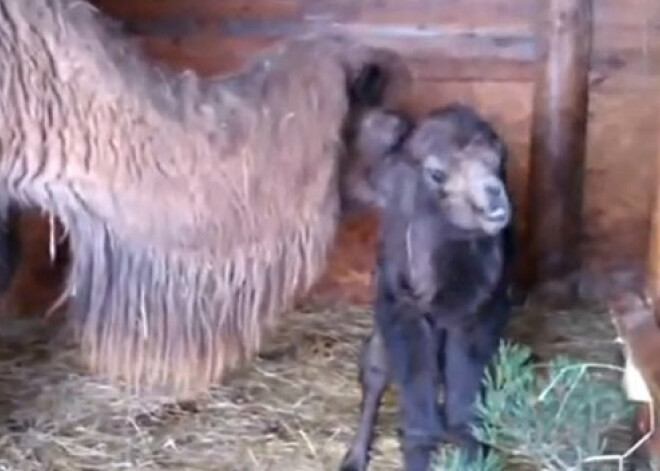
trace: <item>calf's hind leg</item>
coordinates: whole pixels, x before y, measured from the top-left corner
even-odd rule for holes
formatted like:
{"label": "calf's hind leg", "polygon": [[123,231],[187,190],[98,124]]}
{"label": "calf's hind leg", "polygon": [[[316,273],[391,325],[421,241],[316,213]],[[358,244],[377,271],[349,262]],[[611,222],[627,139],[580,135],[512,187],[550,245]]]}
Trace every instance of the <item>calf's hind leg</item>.
{"label": "calf's hind leg", "polygon": [[340,471],[366,471],[369,460],[369,453],[373,442],[374,430],[382,397],[390,382],[390,373],[386,350],[382,337],[376,328],[364,344],[360,361],[360,370],[359,377],[362,393],[358,428],[350,447],[343,459],[340,467]]}

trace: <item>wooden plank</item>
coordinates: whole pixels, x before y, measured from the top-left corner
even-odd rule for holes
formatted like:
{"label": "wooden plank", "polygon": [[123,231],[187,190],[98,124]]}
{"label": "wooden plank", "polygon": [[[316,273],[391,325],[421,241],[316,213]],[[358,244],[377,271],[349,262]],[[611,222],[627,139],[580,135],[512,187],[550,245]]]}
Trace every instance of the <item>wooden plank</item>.
{"label": "wooden plank", "polygon": [[303,17],[306,21],[319,22],[345,22],[351,19],[357,18],[360,6],[360,2],[353,0],[300,0]]}
{"label": "wooden plank", "polygon": [[559,282],[578,272],[580,267],[580,245],[583,172],[585,155],[588,93],[588,75],[591,40],[592,0],[552,0],[547,2],[547,19],[543,21],[541,33],[544,41],[544,64],[540,68],[536,87],[532,136],[532,158],[530,163],[529,224],[529,261],[528,286],[540,288],[570,288],[569,292],[553,292],[551,296],[569,300],[578,293],[572,291],[576,286]]}
{"label": "wooden plank", "polygon": [[[651,209],[647,264],[647,285],[648,291],[653,303],[655,321],[660,327],[660,187],[657,182],[660,182],[660,118],[656,122],[655,133],[656,139],[650,141],[655,144],[654,155],[651,166],[652,184],[649,192],[651,201]],[[660,80],[656,87],[656,104],[660,109]],[[660,457],[660,446],[656,451]]]}
{"label": "wooden plank", "polygon": [[[372,43],[380,42],[385,46],[407,50],[412,46],[418,50],[426,50],[441,51],[448,56],[474,59],[479,58],[490,58],[513,59],[531,61],[536,60],[536,41],[534,35],[527,33],[512,33],[504,31],[479,32],[442,26],[428,27],[424,28],[397,23],[386,25],[374,25],[366,23],[333,24],[327,28],[333,32],[346,33],[360,37],[368,38]],[[323,29],[324,25],[319,24],[316,28]]]}
{"label": "wooden plank", "polygon": [[[532,80],[534,76],[536,52],[535,39],[529,36],[491,35],[471,35],[463,32],[439,34],[429,37],[424,35],[420,38],[412,31],[408,37],[393,35],[379,28],[365,28],[352,25],[344,25],[328,29],[347,32],[374,46],[388,48],[401,53],[410,67],[414,77],[419,80],[518,81]],[[173,50],[179,47],[185,50],[181,54],[193,60],[199,70],[217,70],[216,64],[205,65],[202,61],[206,59],[218,61],[214,58],[254,52],[259,48],[243,48],[242,44],[270,44],[275,41],[311,29],[301,23],[273,22],[268,27],[251,29],[246,23],[234,23],[234,28],[230,31],[206,25],[200,26],[196,33],[176,34],[182,27],[168,31],[158,29],[132,28],[131,32],[143,40],[147,47],[167,48]],[[239,48],[234,52],[226,48]]]}
{"label": "wooden plank", "polygon": [[413,77],[418,80],[442,82],[446,81],[483,82],[512,82],[531,81],[534,76],[534,64],[524,61],[509,61],[493,59],[456,59],[438,54],[434,55],[422,55],[406,56],[406,60],[411,70]]}
{"label": "wooden plank", "polygon": [[646,88],[650,85],[654,86],[660,73],[660,29],[655,29],[643,23],[634,27],[608,26],[596,25],[594,29],[594,35],[592,47],[591,72],[593,86],[599,90],[617,90]]}
{"label": "wooden plank", "polygon": [[359,38],[368,44],[391,49],[400,53],[405,57],[412,70],[414,77],[421,80],[448,80],[519,81],[532,79],[537,55],[535,37],[526,34],[490,33],[478,34],[466,31],[457,31],[440,27],[422,29],[418,28],[397,26],[378,26],[351,23],[331,26],[332,31],[347,33]]}
{"label": "wooden plank", "polygon": [[91,0],[91,2],[104,12],[121,19],[142,22],[151,22],[166,19],[178,18],[184,16],[191,16],[207,20],[216,20],[222,18],[245,19],[271,19],[300,17],[301,11],[299,0],[148,0]]}
{"label": "wooden plank", "polygon": [[[190,68],[204,75],[229,71],[247,61],[254,54],[282,39],[276,36],[265,36],[229,37],[205,28],[199,34],[174,37],[158,35],[136,35],[135,38],[147,51],[151,55],[176,66]],[[437,50],[421,42],[407,41],[386,41],[364,38],[365,42],[378,46],[390,47],[402,54],[415,80],[430,81],[520,82],[533,80],[535,66],[533,61],[521,59],[507,59],[495,57],[467,58],[456,57],[450,52],[448,56],[441,47]]]}
{"label": "wooden plank", "polygon": [[583,269],[595,275],[620,271],[643,271],[645,265],[653,191],[656,186],[654,161],[658,144],[660,97],[657,92],[649,93],[642,89],[632,89],[626,91],[592,90],[589,100],[589,119],[584,191],[582,248]]}
{"label": "wooden plank", "polygon": [[147,55],[176,69],[191,69],[204,76],[234,72],[242,67],[257,53],[277,42],[277,38],[252,38],[248,39],[222,38],[215,36],[197,36],[177,41],[168,38],[147,36],[138,38],[138,42],[144,49]]}
{"label": "wooden plank", "polygon": [[[116,17],[146,21],[191,14],[203,17],[226,18],[280,18],[301,15],[311,20],[321,19],[333,21],[364,21],[382,24],[401,23],[416,24],[439,24],[478,28],[506,26],[531,32],[536,10],[541,2],[537,0],[456,0],[449,2],[439,2],[435,0],[421,0],[402,2],[398,0],[363,0],[359,2],[352,0],[188,0],[184,2],[177,0],[91,0],[96,6]],[[598,0],[594,6],[594,24],[607,26],[616,25],[638,26],[643,24],[660,25],[660,3],[655,0]]]}
{"label": "wooden plank", "polygon": [[[660,81],[660,32],[641,25],[635,27],[595,24],[592,65],[592,84],[589,101],[589,122],[585,180],[584,184],[586,199],[583,210],[583,270],[594,277],[607,275],[617,285],[623,284],[629,289],[638,289],[642,286],[647,268],[650,226],[654,211],[653,196],[657,190],[658,174],[655,166],[659,143],[657,137],[660,131]],[[617,273],[628,273],[628,280],[618,279]]]}
{"label": "wooden plank", "polygon": [[[449,2],[439,2],[435,0],[422,0],[402,2],[398,0],[364,0],[359,3],[356,20],[362,22],[381,24],[439,25],[461,29],[493,30],[514,32],[533,32],[532,21],[535,17],[539,2],[535,0],[457,0]],[[350,21],[354,18],[342,19]]]}
{"label": "wooden plank", "polygon": [[[108,12],[124,19],[127,32],[143,37],[148,49],[160,51],[157,55],[181,56],[175,61],[205,73],[228,70],[242,62],[236,55],[251,52],[251,48],[233,52],[214,52],[221,41],[227,47],[226,36],[245,39],[247,43],[270,43],[273,38],[285,38],[312,30],[350,33],[370,43],[399,51],[406,57],[416,78],[423,80],[458,80],[515,81],[532,79],[536,54],[536,42],[533,34],[522,27],[522,32],[487,28],[478,31],[453,24],[420,26],[399,21],[389,24],[359,22],[360,14],[381,6],[391,11],[410,10],[411,14],[419,15],[422,6],[435,14],[437,19],[450,21],[467,8],[472,0],[449,4],[414,2],[402,6],[392,2],[381,5],[377,2],[358,3],[341,0],[312,0],[298,3],[294,0],[229,0],[225,2],[194,0],[188,3],[165,0],[137,0],[133,2],[120,2],[116,0],[98,0],[97,4]],[[507,3],[497,0],[488,7],[497,10],[497,18],[507,18],[513,13],[520,15],[521,9],[507,7]],[[337,15],[348,15],[346,23],[336,23]],[[190,50],[186,44],[194,44],[205,49],[198,51]],[[529,9],[530,0],[515,0]],[[180,53],[173,51],[178,44],[185,50]],[[233,43],[240,48],[241,40]]]}
{"label": "wooden plank", "polygon": [[594,3],[594,24],[606,28],[614,26],[621,26],[640,27],[645,24],[654,25],[656,26],[660,25],[660,3],[656,0],[599,0]]}

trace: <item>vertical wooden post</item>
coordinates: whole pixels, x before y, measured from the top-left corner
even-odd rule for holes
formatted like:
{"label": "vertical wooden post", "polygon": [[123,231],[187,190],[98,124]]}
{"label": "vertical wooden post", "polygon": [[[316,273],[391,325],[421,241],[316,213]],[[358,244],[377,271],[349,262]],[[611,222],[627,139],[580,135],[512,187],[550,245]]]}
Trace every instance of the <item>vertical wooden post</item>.
{"label": "vertical wooden post", "polygon": [[529,193],[529,270],[528,277],[529,287],[541,287],[549,282],[563,282],[569,276],[577,273],[580,267],[580,250],[581,218],[588,104],[588,76],[591,51],[592,25],[592,0],[541,0],[543,16],[540,20],[541,54],[536,83],[532,132]]}
{"label": "vertical wooden post", "polygon": [[[647,255],[646,285],[644,294],[649,296],[651,303],[651,313],[644,323],[640,322],[637,331],[644,332],[645,338],[637,338],[629,334],[625,339],[641,360],[639,365],[653,394],[653,398],[656,402],[655,410],[646,404],[642,406],[642,410],[638,412],[638,418],[644,418],[646,429],[637,431],[642,435],[649,430],[650,414],[654,411],[656,424],[658,420],[657,402],[660,398],[660,349],[660,187],[660,139],[657,140],[654,180],[650,220],[649,241]],[[660,461],[660,431],[656,430],[649,441],[644,447],[643,452],[653,457],[656,462]],[[660,85],[655,89],[657,102],[660,98]],[[660,136],[660,127],[658,127],[658,136]]]}
{"label": "vertical wooden post", "polygon": [[[660,139],[658,139],[656,153],[654,183],[653,188],[654,190],[652,202],[647,261],[647,267],[646,292],[651,298],[654,308],[654,312],[656,324],[660,327],[660,185]],[[656,90],[657,96],[656,100],[660,100],[660,86]],[[658,129],[658,136],[660,136],[660,126]]]}
{"label": "vertical wooden post", "polygon": [[[660,187],[660,138],[657,142],[653,190],[649,229],[649,240],[647,252],[647,265],[644,295],[650,298],[651,306],[646,316],[637,321],[634,329],[622,332],[624,339],[635,356],[641,371],[653,396],[656,405],[655,409],[646,403],[642,405],[636,416],[637,426],[641,426],[642,430],[634,430],[640,437],[650,430],[650,413],[655,412],[655,424],[659,423],[657,405],[660,398],[660,345]],[[660,461],[660,432],[656,427],[656,431],[642,449],[646,459],[653,457],[656,461]],[[636,310],[624,305],[624,309],[615,310],[615,321],[617,313],[622,318],[624,314],[630,316],[636,314]],[[660,86],[655,87],[656,101],[660,101]],[[658,126],[658,136],[660,137],[660,125]]]}

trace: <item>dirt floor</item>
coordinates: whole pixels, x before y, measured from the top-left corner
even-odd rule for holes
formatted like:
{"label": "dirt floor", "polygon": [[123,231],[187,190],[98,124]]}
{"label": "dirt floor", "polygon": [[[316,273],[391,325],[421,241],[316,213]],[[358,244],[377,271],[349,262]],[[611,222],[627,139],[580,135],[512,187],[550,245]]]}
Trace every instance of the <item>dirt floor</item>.
{"label": "dirt floor", "polygon": [[[75,347],[67,342],[65,331],[34,319],[6,320],[0,333],[0,470],[286,470],[336,470],[354,428],[359,401],[356,362],[361,343],[371,326],[371,313],[363,308],[323,310],[309,308],[287,315],[277,336],[269,341],[262,355],[251,365],[233,376],[226,386],[216,388],[192,407],[181,409],[163,405],[164,398],[135,398],[87,375],[78,363]],[[546,311],[529,308],[517,313],[511,337],[531,344],[543,359],[561,351],[613,364],[619,361],[614,332],[606,314],[600,310]],[[391,391],[386,397],[381,416],[372,470],[400,470],[399,451],[395,429],[396,416],[394,395]]]}

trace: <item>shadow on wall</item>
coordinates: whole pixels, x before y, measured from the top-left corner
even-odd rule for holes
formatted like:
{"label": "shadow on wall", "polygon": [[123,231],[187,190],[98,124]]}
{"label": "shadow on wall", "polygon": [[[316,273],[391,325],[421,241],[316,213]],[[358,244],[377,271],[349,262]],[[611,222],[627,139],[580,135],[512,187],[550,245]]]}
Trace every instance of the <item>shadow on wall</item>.
{"label": "shadow on wall", "polygon": [[[19,228],[21,247],[21,255],[17,271],[8,291],[0,300],[2,307],[0,315],[25,317],[36,316],[44,316],[58,299],[63,289],[67,265],[69,260],[69,254],[68,245],[61,226],[57,221],[52,221],[37,212],[23,212],[20,217]],[[56,311],[50,314],[60,313],[64,306],[60,306]]]}
{"label": "shadow on wall", "polygon": [[378,224],[378,218],[375,212],[345,217],[339,228],[335,246],[329,256],[328,265],[324,274],[311,291],[303,300],[314,304],[328,306],[353,305],[366,305],[371,304],[373,297],[372,273],[376,260],[376,248]]}

